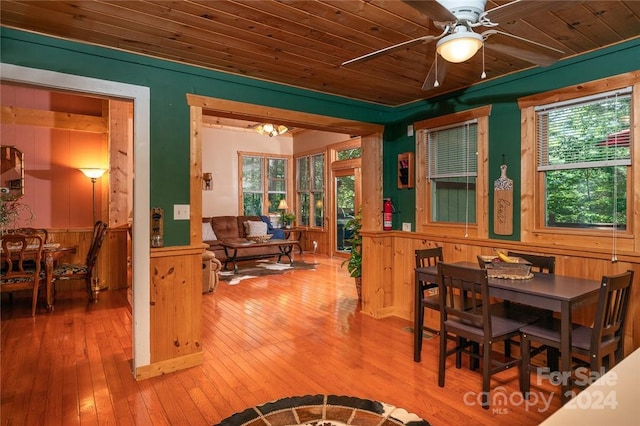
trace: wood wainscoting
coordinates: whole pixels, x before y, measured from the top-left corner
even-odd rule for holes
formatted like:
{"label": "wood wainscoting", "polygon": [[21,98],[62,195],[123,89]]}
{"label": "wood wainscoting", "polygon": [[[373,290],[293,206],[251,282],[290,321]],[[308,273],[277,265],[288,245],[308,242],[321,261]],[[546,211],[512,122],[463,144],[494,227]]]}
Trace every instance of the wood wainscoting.
{"label": "wood wainscoting", "polygon": [[[415,262],[414,253],[416,249],[439,246],[443,246],[443,256],[446,262],[467,261],[476,262],[477,255],[488,255],[495,254],[494,248],[523,252],[537,253],[556,256],[556,273],[564,275],[600,280],[603,275],[616,274],[630,269],[635,271],[635,277],[640,276],[640,254],[631,252],[617,253],[618,262],[611,262],[611,252],[592,250],[582,247],[571,249],[555,247],[542,247],[529,244],[513,242],[464,238],[445,238],[424,234],[393,231],[391,232],[363,232],[363,254],[362,312],[377,318],[395,316],[409,320],[413,320],[414,294],[414,274]],[[640,347],[640,281],[637,277],[633,286],[626,327],[625,355]],[[581,308],[573,314],[574,321],[587,325],[593,321],[594,308]],[[425,325],[436,328],[440,321],[437,312],[426,310],[425,317]]]}
{"label": "wood wainscoting", "polygon": [[134,376],[139,380],[202,364],[201,330],[202,326],[202,260],[203,246],[172,247],[151,249],[150,324],[150,364],[137,369]]}
{"label": "wood wainscoting", "polygon": [[[97,274],[100,286],[104,286],[111,291],[127,287],[127,252],[128,236],[126,227],[120,228],[109,228],[99,254],[97,266]],[[79,228],[77,229],[59,229],[49,230],[49,242],[63,245],[76,246],[76,253],[65,256],[65,258],[60,261],[66,263],[84,264],[91,244],[93,228]],[[69,289],[83,289],[85,284],[82,280],[70,280],[57,283],[57,289],[63,291]]]}

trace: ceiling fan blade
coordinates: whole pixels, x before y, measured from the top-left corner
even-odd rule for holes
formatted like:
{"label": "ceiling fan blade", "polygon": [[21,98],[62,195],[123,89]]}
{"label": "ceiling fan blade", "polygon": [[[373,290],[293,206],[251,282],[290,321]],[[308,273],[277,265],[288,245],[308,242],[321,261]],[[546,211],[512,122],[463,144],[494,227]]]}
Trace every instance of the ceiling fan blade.
{"label": "ceiling fan blade", "polygon": [[[448,68],[450,63],[447,61],[440,58],[436,54],[436,58],[429,71],[422,86],[422,90],[426,91],[434,89],[442,85],[445,79]],[[437,80],[438,85],[435,84]],[[436,67],[437,69],[437,76],[436,73]]]}
{"label": "ceiling fan blade", "polygon": [[496,7],[485,12],[483,16],[488,18],[492,22],[502,24],[529,16],[536,13],[551,9],[555,2],[535,0],[516,0]]}
{"label": "ceiling fan blade", "polygon": [[[540,66],[548,66],[556,62],[564,56],[564,52],[549,46],[511,34],[497,30],[491,29],[481,33],[485,40],[484,44],[485,48],[492,51],[506,54]],[[486,42],[487,38],[493,35],[497,36],[491,38],[491,43]]]}
{"label": "ceiling fan blade", "polygon": [[401,0],[405,3],[417,10],[417,11],[430,18],[431,20],[441,22],[454,22],[458,19],[446,8],[436,1],[408,0]]}
{"label": "ceiling fan blade", "polygon": [[386,54],[412,46],[416,44],[425,43],[438,39],[445,35],[444,31],[441,35],[437,36],[428,35],[387,47],[364,55],[348,60],[342,63],[341,66],[346,66],[370,60]]}

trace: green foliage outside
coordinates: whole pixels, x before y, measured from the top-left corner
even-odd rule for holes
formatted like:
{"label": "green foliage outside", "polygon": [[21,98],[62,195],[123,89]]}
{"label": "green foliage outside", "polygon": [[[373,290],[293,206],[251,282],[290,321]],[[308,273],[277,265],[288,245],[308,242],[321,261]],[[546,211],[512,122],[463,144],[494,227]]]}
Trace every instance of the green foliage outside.
{"label": "green foliage outside", "polygon": [[341,265],[343,268],[346,264],[350,276],[356,278],[361,277],[362,273],[362,237],[360,233],[360,230],[362,226],[361,220],[362,218],[360,210],[356,215],[345,223],[345,229],[351,232],[351,237],[345,241],[351,244],[350,257],[344,260]]}
{"label": "green foliage outside", "polygon": [[[625,132],[629,127],[631,105],[628,98],[618,98],[597,102],[589,103],[549,112],[548,117],[546,137],[548,137],[548,164],[557,169],[545,171],[546,203],[546,221],[548,226],[565,227],[608,227],[615,226],[625,229],[627,221],[627,165],[605,165],[603,162],[630,158],[629,135],[623,140]],[[621,142],[617,144],[611,143],[612,135],[621,135]]]}

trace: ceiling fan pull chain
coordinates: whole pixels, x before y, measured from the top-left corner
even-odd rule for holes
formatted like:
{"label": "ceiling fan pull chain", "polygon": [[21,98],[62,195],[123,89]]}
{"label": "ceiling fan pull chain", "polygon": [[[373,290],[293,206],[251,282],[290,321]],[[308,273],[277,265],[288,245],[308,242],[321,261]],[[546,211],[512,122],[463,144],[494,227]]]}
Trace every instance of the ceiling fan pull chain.
{"label": "ceiling fan pull chain", "polygon": [[434,84],[434,88],[439,86],[438,77],[438,67],[437,69],[438,63],[438,54],[436,50],[435,57],[435,69]]}
{"label": "ceiling fan pull chain", "polygon": [[485,65],[485,49],[484,44],[483,42],[482,49],[482,68],[481,79],[485,79],[486,78]]}

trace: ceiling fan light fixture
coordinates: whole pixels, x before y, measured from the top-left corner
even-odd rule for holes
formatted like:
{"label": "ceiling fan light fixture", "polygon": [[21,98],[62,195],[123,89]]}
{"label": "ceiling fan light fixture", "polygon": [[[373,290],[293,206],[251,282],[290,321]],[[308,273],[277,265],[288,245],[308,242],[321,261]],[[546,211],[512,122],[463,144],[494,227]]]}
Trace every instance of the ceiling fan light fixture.
{"label": "ceiling fan light fixture", "polygon": [[483,38],[481,35],[469,30],[463,26],[457,26],[453,33],[444,37],[437,42],[436,50],[443,58],[449,62],[456,63],[464,62],[473,57],[483,44]]}
{"label": "ceiling fan light fixture", "polygon": [[289,129],[283,125],[277,125],[270,123],[264,123],[254,127],[257,133],[271,137],[277,136],[286,133]]}

